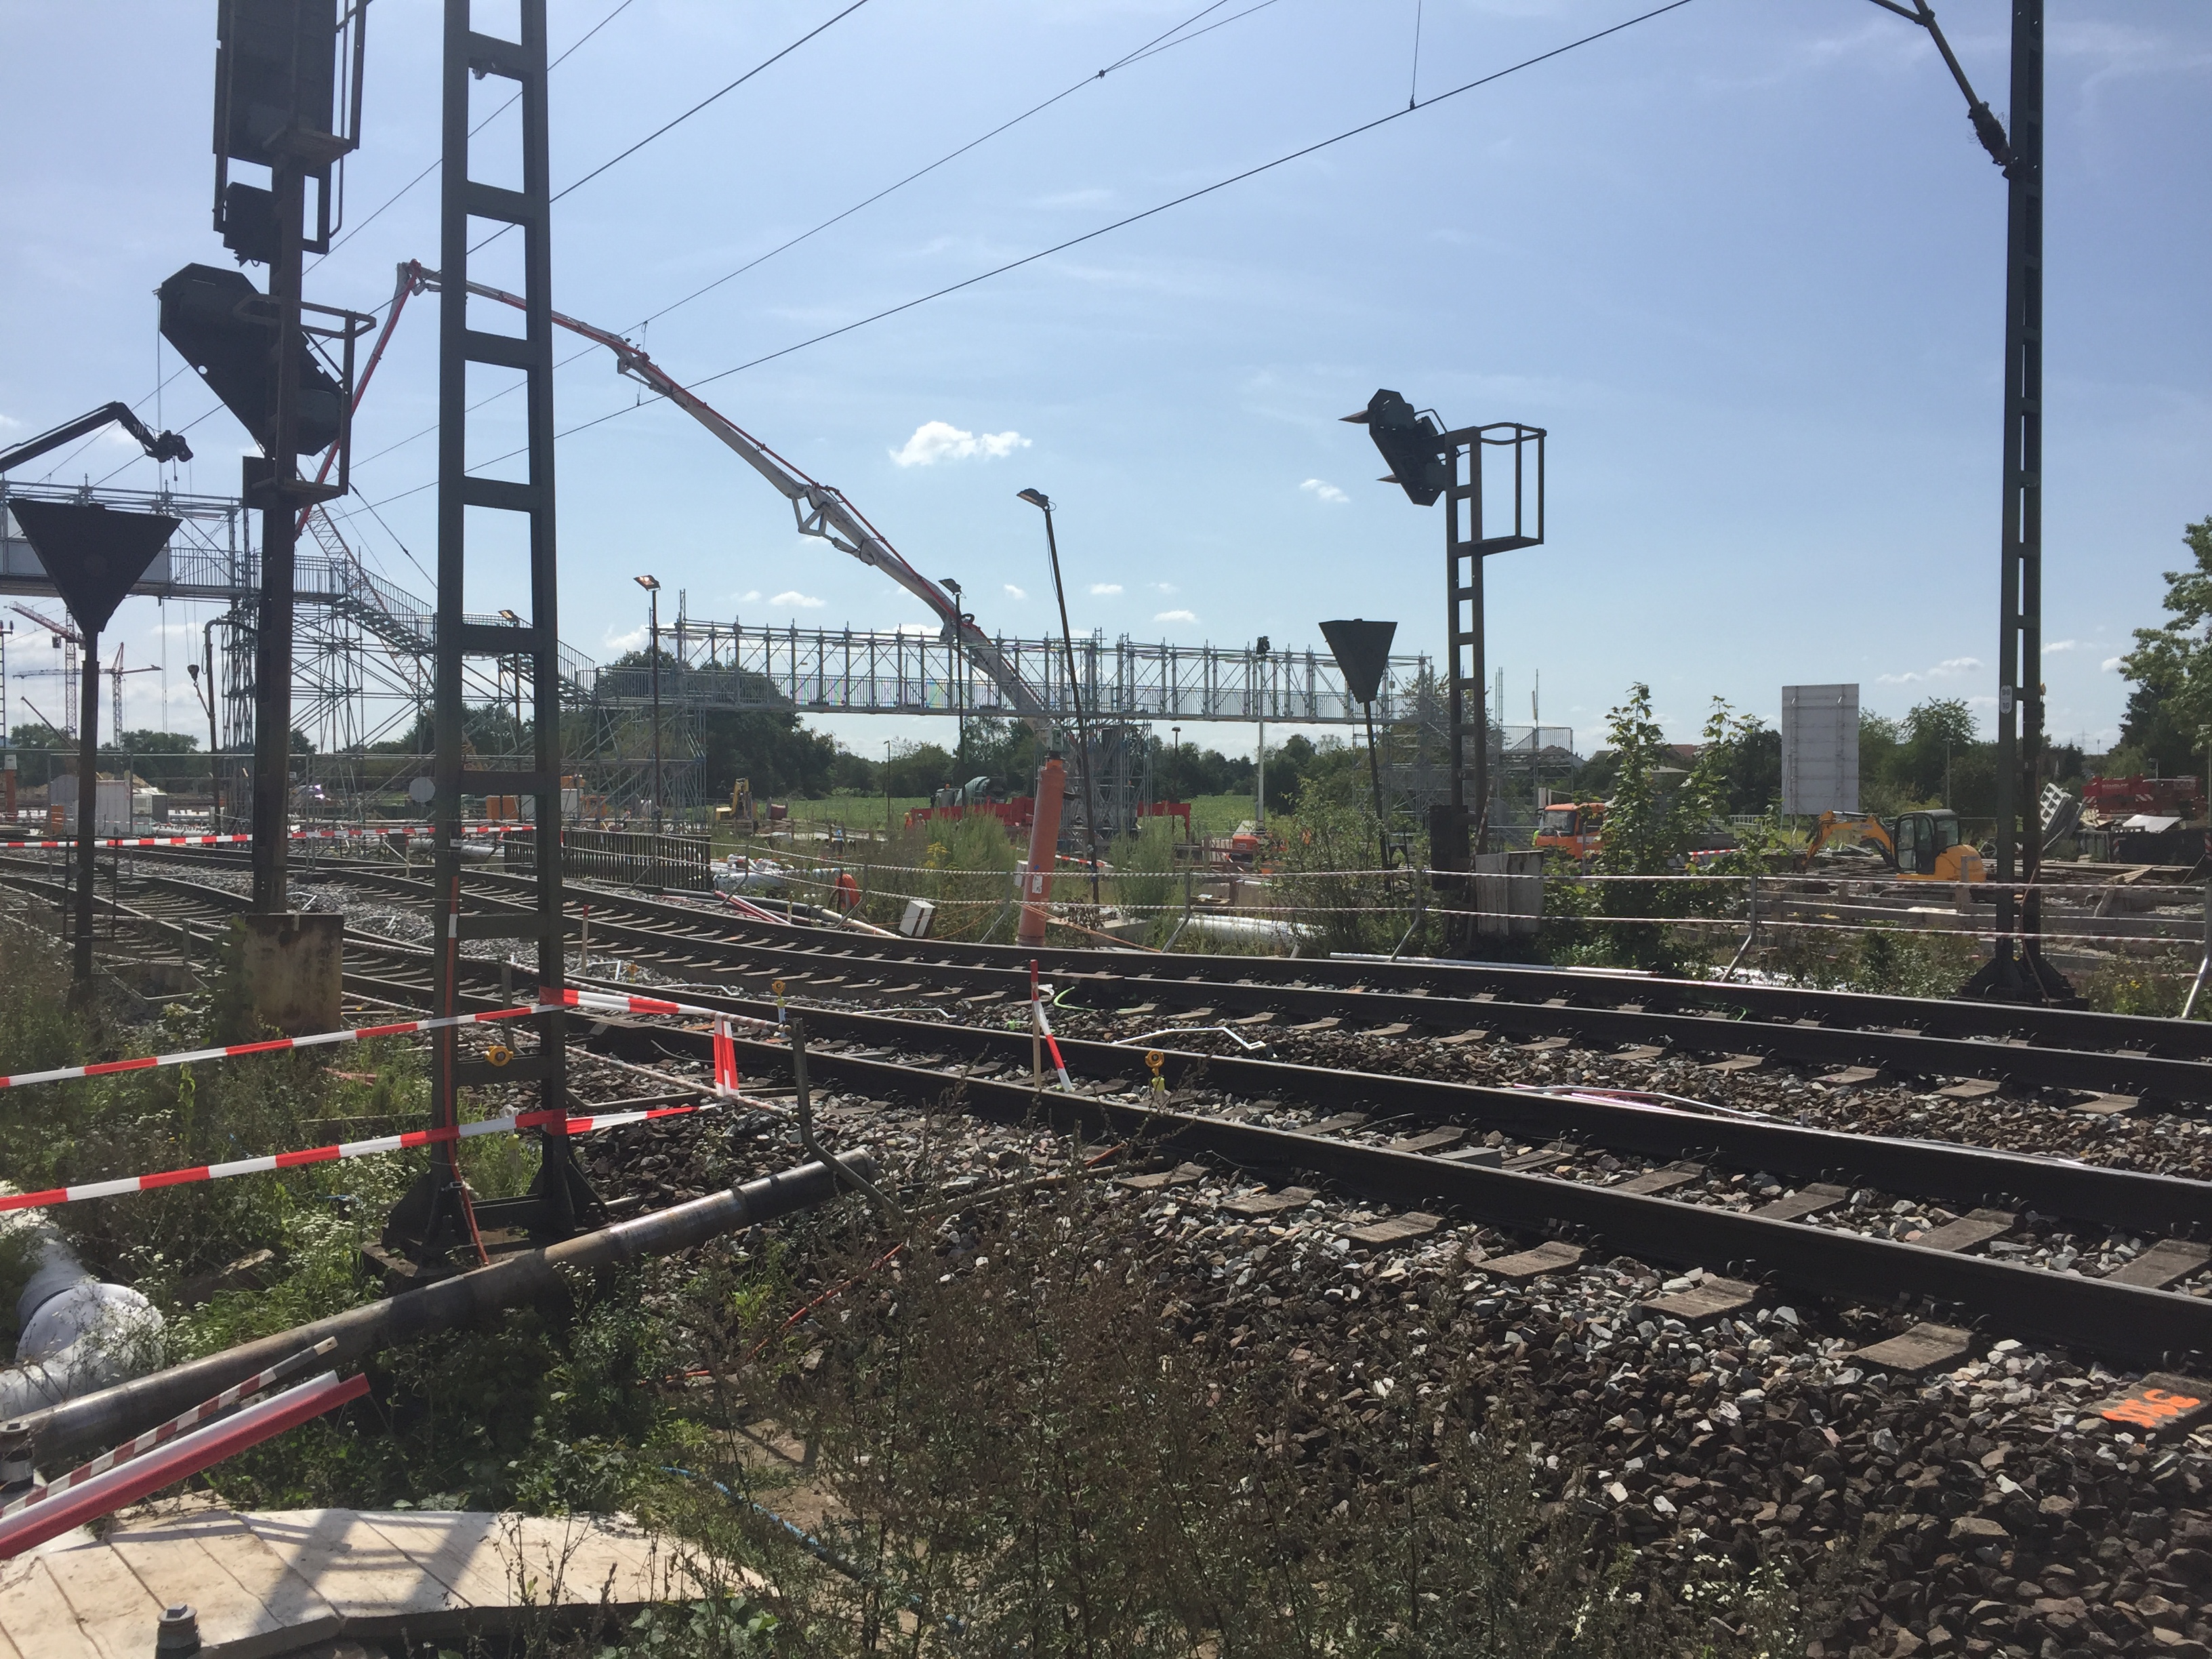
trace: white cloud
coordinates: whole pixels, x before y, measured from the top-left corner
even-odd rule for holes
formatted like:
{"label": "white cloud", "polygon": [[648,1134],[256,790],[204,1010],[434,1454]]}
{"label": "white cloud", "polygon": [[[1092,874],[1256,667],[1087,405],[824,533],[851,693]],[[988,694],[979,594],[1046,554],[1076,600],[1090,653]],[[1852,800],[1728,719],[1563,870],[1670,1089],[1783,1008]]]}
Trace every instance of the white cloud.
{"label": "white cloud", "polygon": [[1029,447],[1030,441],[1014,431],[978,434],[959,429],[943,421],[930,421],[920,425],[902,447],[889,452],[895,464],[902,467],[933,465],[939,459],[963,459],[975,457],[1003,458],[1018,447]]}
{"label": "white cloud", "polygon": [[1017,600],[1025,600],[1028,596],[1025,590],[1012,584],[1004,584],[1004,590],[1008,596]]}
{"label": "white cloud", "polygon": [[1152,585],[1157,591],[1164,594],[1173,595],[1180,591],[1177,586],[1170,582],[1158,582]]}
{"label": "white cloud", "polygon": [[742,604],[754,603],[759,601],[763,596],[757,588],[732,596],[735,602]]}
{"label": "white cloud", "polygon": [[2072,651],[2082,647],[2084,642],[2071,638],[2044,643],[2042,651],[2046,654]]}
{"label": "white cloud", "polygon": [[896,626],[896,632],[902,635],[921,635],[933,636],[939,635],[942,630],[939,625],[919,623],[902,623]]}
{"label": "white cloud", "polygon": [[1087,590],[1091,596],[1118,596],[1125,591],[1121,584],[1114,583],[1092,583]]}
{"label": "white cloud", "polygon": [[806,595],[793,589],[774,595],[769,603],[777,606],[791,606],[801,608],[822,608],[827,602],[822,599]]}
{"label": "white cloud", "polygon": [[2119,669],[2124,659],[2121,656],[2115,656],[2104,659],[2100,665],[2100,672],[2114,672]]}
{"label": "white cloud", "polygon": [[625,653],[643,648],[647,639],[647,630],[643,625],[618,635],[610,630],[603,637],[603,644],[606,649],[617,653]]}
{"label": "white cloud", "polygon": [[1321,501],[1330,504],[1347,503],[1349,496],[1340,489],[1318,478],[1307,478],[1298,486],[1302,490],[1311,493]]}
{"label": "white cloud", "polygon": [[1927,670],[1910,672],[1899,674],[1884,674],[1878,677],[1878,684],[1900,685],[1954,678],[1978,671],[1984,666],[1981,660],[1972,657],[1958,657],[1947,659]]}
{"label": "white cloud", "polygon": [[1155,613],[1153,620],[1158,623],[1194,623],[1199,620],[1194,612],[1186,609],[1175,609]]}

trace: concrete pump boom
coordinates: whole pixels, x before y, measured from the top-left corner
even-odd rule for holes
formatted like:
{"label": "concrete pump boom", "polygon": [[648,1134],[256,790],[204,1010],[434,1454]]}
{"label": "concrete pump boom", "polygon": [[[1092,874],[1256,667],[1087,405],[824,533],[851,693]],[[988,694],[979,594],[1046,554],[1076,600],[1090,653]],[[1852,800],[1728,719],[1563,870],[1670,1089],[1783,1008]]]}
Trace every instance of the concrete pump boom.
{"label": "concrete pump boom", "polygon": [[[921,576],[877,531],[840,490],[816,482],[678,383],[623,337],[554,311],[552,322],[613,352],[619,372],[669,399],[726,445],[791,502],[799,534],[817,537],[883,573],[931,608],[948,635],[960,641],[965,655],[993,680],[1018,714],[1042,737],[1054,724],[1048,706],[1001,654],[990,637],[963,614],[956,602],[937,583]],[[401,269],[417,291],[441,289],[440,276],[412,262]],[[521,297],[472,281],[467,287],[472,295],[523,309]]]}

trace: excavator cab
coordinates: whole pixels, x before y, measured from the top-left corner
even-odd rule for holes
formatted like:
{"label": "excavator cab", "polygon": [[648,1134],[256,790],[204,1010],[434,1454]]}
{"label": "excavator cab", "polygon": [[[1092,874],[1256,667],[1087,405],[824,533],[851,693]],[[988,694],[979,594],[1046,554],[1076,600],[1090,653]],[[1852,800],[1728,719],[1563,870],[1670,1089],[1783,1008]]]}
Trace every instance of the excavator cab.
{"label": "excavator cab", "polygon": [[1893,857],[1899,874],[1908,879],[1978,882],[1987,878],[1978,848],[1961,840],[1957,815],[1949,810],[1903,812],[1893,823]]}

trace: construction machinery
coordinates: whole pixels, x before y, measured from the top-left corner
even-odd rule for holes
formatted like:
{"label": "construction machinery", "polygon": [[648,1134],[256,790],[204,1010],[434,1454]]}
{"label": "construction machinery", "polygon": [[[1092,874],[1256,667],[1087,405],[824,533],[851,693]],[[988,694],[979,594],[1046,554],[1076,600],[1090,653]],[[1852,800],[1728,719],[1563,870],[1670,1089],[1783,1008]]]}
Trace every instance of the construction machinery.
{"label": "construction machinery", "polygon": [[1561,852],[1579,860],[1595,856],[1602,850],[1602,826],[1606,808],[1604,802],[1556,803],[1541,808],[1539,827],[1531,844],[1535,849]]}
{"label": "construction machinery", "polygon": [[1802,869],[1826,847],[1872,845],[1893,873],[1903,880],[1977,884],[1989,879],[1984,859],[1975,845],[1960,838],[1958,815],[1947,808],[1909,811],[1886,820],[1872,815],[1822,813],[1799,865]]}
{"label": "construction machinery", "polygon": [[[555,311],[553,324],[608,349],[615,356],[618,373],[642,385],[686,413],[744,460],[791,502],[799,534],[818,538],[883,574],[925,604],[939,619],[947,636],[959,641],[966,657],[999,687],[1015,714],[1042,737],[1056,720],[1038,693],[1003,655],[998,646],[937,582],[921,577],[839,489],[819,483],[714,409],[670,375],[627,338]],[[401,283],[418,290],[441,290],[441,275],[410,261],[400,268]],[[519,308],[524,305],[520,297],[480,283],[470,282],[468,294]]]}
{"label": "construction machinery", "polygon": [[180,434],[165,431],[156,434],[143,422],[125,404],[114,401],[0,453],[0,473],[24,464],[112,422],[121,425],[152,459],[164,463],[192,459],[191,450]]}

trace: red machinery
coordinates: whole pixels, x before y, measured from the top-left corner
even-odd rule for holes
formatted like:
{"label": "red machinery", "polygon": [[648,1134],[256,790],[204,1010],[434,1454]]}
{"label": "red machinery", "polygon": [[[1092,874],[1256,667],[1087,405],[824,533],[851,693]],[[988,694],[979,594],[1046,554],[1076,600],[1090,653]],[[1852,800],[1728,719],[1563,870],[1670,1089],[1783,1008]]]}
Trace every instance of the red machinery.
{"label": "red machinery", "polygon": [[2205,815],[2206,800],[2201,780],[2193,776],[2156,778],[2137,775],[2118,778],[2093,778],[2083,787],[2083,811],[2117,819],[2140,814],[2200,820]]}

